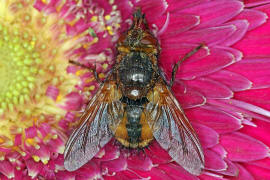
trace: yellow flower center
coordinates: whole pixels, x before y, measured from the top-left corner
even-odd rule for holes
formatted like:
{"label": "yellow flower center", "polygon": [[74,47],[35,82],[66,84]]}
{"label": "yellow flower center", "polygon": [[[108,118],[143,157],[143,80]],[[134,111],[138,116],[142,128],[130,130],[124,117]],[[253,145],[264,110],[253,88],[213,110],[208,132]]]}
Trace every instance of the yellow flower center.
{"label": "yellow flower center", "polygon": [[[11,147],[22,154],[25,154],[19,148],[14,145],[16,135],[21,134],[21,142],[38,149],[41,139],[46,138],[51,139],[55,133],[47,134],[44,138],[37,129],[42,123],[49,123],[57,125],[60,119],[63,118],[66,112],[60,105],[64,105],[66,100],[64,97],[69,93],[75,89],[75,85],[79,82],[79,78],[67,73],[68,60],[66,53],[75,45],[76,38],[66,36],[65,31],[65,25],[58,22],[62,21],[54,16],[47,16],[33,8],[32,2],[22,4],[13,1],[9,1],[0,5],[0,101],[0,147]],[[47,89],[51,86],[55,87],[59,92],[56,96],[56,100],[46,95]],[[38,137],[27,137],[26,129],[32,127],[36,128]],[[4,156],[0,151],[0,158]]]}
{"label": "yellow flower center", "polygon": [[0,114],[2,114],[6,111],[14,111],[14,108],[18,105],[22,105],[30,100],[32,90],[35,88],[35,82],[39,72],[37,67],[41,62],[39,53],[35,51],[35,38],[31,38],[31,41],[27,40],[29,37],[29,33],[25,32],[21,33],[19,30],[13,29],[11,30],[7,27],[0,24],[0,75],[1,79],[0,84]]}
{"label": "yellow flower center", "polygon": [[[120,12],[115,10],[109,14],[105,15],[99,11],[93,13],[92,19],[88,18],[86,11],[79,11],[73,19],[65,19],[56,13],[49,13],[33,8],[34,0],[28,0],[24,1],[18,0],[0,1],[0,42],[0,148],[6,148],[10,150],[19,152],[22,156],[26,156],[29,152],[25,151],[25,147],[31,147],[37,150],[47,143],[51,140],[61,139],[58,133],[63,130],[59,125],[59,121],[64,119],[67,112],[67,104],[73,100],[72,97],[68,100],[67,95],[72,92],[80,92],[85,97],[91,97],[91,91],[95,90],[95,85],[85,85],[82,83],[89,84],[96,79],[92,77],[85,79],[79,77],[84,77],[85,73],[89,73],[88,69],[82,69],[78,68],[74,74],[67,72],[68,60],[75,60],[83,56],[93,44],[100,43],[98,39],[105,38],[111,38],[114,43],[118,38],[117,30],[119,29],[121,21]],[[104,51],[93,54],[85,54],[91,59],[95,59],[101,66],[105,73],[112,62],[112,57],[113,51],[105,48]],[[94,25],[82,32],[73,32],[80,24],[81,17],[85,18],[86,23],[89,19]],[[49,160],[49,154],[31,154],[32,159],[37,162],[41,161],[46,165]],[[57,4],[56,11],[60,11],[67,1],[61,0]],[[57,146],[57,152],[63,154],[64,144]],[[5,152],[0,151],[0,161],[5,159]],[[43,125],[50,126],[50,130],[43,130]],[[80,8],[81,0],[73,7]],[[103,78],[106,76],[101,72],[98,77]],[[104,36],[98,36],[98,32],[104,32]],[[70,34],[67,32],[68,26],[72,29]],[[81,84],[83,84],[83,89],[79,89]],[[46,4],[50,1],[42,1]]]}

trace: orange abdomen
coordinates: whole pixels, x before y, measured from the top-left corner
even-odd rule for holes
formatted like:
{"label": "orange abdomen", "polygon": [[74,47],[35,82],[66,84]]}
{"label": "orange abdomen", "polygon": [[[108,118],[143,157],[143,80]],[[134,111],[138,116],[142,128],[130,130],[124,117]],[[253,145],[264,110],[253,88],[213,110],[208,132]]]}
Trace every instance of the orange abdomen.
{"label": "orange abdomen", "polygon": [[[127,106],[123,119],[120,124],[117,128],[115,134],[115,138],[124,146],[130,148],[142,148],[148,145],[153,139],[153,135],[151,130],[147,122],[145,115],[143,111],[143,107],[137,106]],[[140,109],[142,110],[137,110]]]}

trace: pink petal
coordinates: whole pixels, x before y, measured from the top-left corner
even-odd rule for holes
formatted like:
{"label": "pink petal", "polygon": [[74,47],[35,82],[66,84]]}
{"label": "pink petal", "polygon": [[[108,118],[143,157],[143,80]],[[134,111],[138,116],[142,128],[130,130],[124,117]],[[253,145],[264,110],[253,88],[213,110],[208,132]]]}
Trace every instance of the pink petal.
{"label": "pink petal", "polygon": [[41,146],[40,144],[40,148],[33,154],[36,155],[39,157],[40,157],[41,161],[44,163],[48,163],[48,162],[50,159],[50,152],[47,146],[46,146],[42,144]]}
{"label": "pink petal", "polygon": [[168,4],[169,4],[168,9],[170,11],[177,11],[188,8],[195,6],[196,6],[201,3],[206,2],[208,2],[208,0],[189,0],[188,3],[186,1],[172,0],[167,0]]}
{"label": "pink petal", "polygon": [[66,171],[59,171],[58,173],[57,171],[56,178],[57,179],[67,180],[71,180],[75,179],[75,175],[76,177],[75,173]]}
{"label": "pink petal", "polygon": [[[263,24],[259,27],[248,32],[243,39],[236,43],[234,46],[236,48],[243,52],[246,56],[249,56],[254,57],[255,54],[257,57],[261,57],[269,55],[269,42],[270,38],[269,35],[270,21],[265,21],[267,22]],[[266,5],[259,8],[263,10],[262,11],[268,14],[270,14],[270,5]]]}
{"label": "pink petal", "polygon": [[200,93],[193,90],[189,90],[188,88],[187,92],[183,93],[184,94],[179,93],[175,93],[175,95],[182,107],[182,108],[186,109],[187,108],[192,108],[201,106],[205,104],[206,102],[206,98],[201,94]]}
{"label": "pink petal", "polygon": [[28,176],[32,177],[33,178],[37,177],[37,176],[40,172],[42,168],[42,165],[39,163],[34,162],[32,159],[31,160],[27,160],[25,161],[27,168],[28,172]]}
{"label": "pink petal", "polygon": [[36,127],[30,127],[26,129],[25,130],[25,136],[28,138],[33,138],[37,136],[37,131]]}
{"label": "pink petal", "polygon": [[135,172],[128,171],[124,171],[122,172],[115,173],[111,174],[107,174],[109,175],[104,177],[105,176],[103,176],[105,180],[109,180],[124,179],[122,180],[129,179],[134,179],[134,180],[139,178],[143,178],[145,177],[141,177]]}
{"label": "pink petal", "polygon": [[11,151],[11,149],[9,148],[0,147],[0,152],[2,152],[7,153]]}
{"label": "pink petal", "polygon": [[[254,178],[252,179],[259,180],[269,180],[270,178],[270,176],[269,169],[261,168],[256,166],[250,165],[245,165],[247,164],[243,165],[245,168],[247,173],[245,174],[249,173],[249,175],[251,174]],[[269,164],[268,165],[269,167]]]}
{"label": "pink petal", "polygon": [[225,46],[222,46],[216,45],[215,48],[224,50],[231,53],[234,57],[235,58],[235,62],[237,62],[241,60],[242,60],[243,55],[242,52],[237,49]]}
{"label": "pink petal", "polygon": [[145,151],[148,157],[152,160],[153,164],[161,164],[170,162],[172,159],[169,155],[167,151],[165,151],[155,140],[150,144],[149,148],[145,149]]}
{"label": "pink petal", "polygon": [[221,70],[221,71],[216,72],[208,76],[208,77],[213,79],[223,84],[224,84],[230,88],[231,90],[236,91],[240,91],[245,90],[250,88],[252,84],[248,79],[243,76],[236,73],[225,70]]}
{"label": "pink petal", "polygon": [[228,153],[227,157],[228,157],[229,160],[243,162],[252,161],[262,159],[268,156],[269,156],[269,148],[266,146],[261,142],[251,137],[241,133],[236,132],[229,134],[225,134],[220,137],[220,144],[225,148]]}
{"label": "pink petal", "polygon": [[201,175],[200,176],[200,180],[228,180],[219,175],[210,173],[208,172],[205,173]]}
{"label": "pink petal", "polygon": [[112,174],[108,174],[108,176],[102,177],[106,180],[111,180],[122,179],[120,180],[124,179],[122,180],[128,179],[132,179],[136,180],[142,178],[140,179],[144,179],[146,177],[142,177],[137,174],[137,172],[129,171],[122,171],[124,172],[120,172]]}
{"label": "pink petal", "polygon": [[267,4],[269,4],[270,2],[270,0],[245,0],[244,3],[245,1],[245,6],[251,8],[258,7],[256,6],[261,6]]}
{"label": "pink petal", "polygon": [[77,20],[75,24],[71,26],[67,26],[67,34],[70,35],[75,35],[81,33],[89,28],[89,24],[86,23],[84,19],[80,18],[82,19],[79,19],[78,22]]}
{"label": "pink petal", "polygon": [[65,142],[64,140],[60,138],[55,138],[57,139],[51,139],[48,144],[48,146],[50,150],[51,153],[63,153],[63,150],[65,146]]}
{"label": "pink petal", "polygon": [[200,24],[196,27],[198,28],[202,28],[214,26],[219,25],[229,20],[233,17],[235,16],[243,10],[243,3],[236,1],[219,0],[217,1],[213,1],[202,3],[201,3],[197,6],[190,7],[182,10],[181,12],[183,12],[193,14],[198,14],[200,17]]}
{"label": "pink petal", "polygon": [[54,100],[56,100],[58,95],[59,95],[59,89],[57,87],[53,86],[48,86],[48,87],[46,91],[46,96],[47,96],[53,99]]}
{"label": "pink petal", "polygon": [[261,160],[260,160],[249,162],[250,165],[252,165],[256,166],[270,170],[270,165],[269,167],[270,162],[270,158],[269,157]]}
{"label": "pink petal", "polygon": [[265,144],[269,147],[270,145],[270,138],[265,138],[269,136],[270,128],[269,122],[268,122],[257,120],[256,119],[252,121],[256,124],[256,127],[248,126],[242,129],[241,132],[252,137],[253,137],[258,140],[264,143]]}
{"label": "pink petal", "polygon": [[237,93],[235,93],[235,99],[249,103],[263,108],[269,110],[270,110],[270,88],[267,88],[263,89],[253,89]]}
{"label": "pink petal", "polygon": [[17,146],[21,145],[22,141],[22,134],[18,134],[15,136],[15,140],[14,144]]}
{"label": "pink petal", "polygon": [[227,167],[226,163],[225,162],[221,156],[214,152],[210,150],[205,149],[204,151],[205,161],[205,168],[209,170],[217,171],[221,171],[226,169]]}
{"label": "pink petal", "polygon": [[[173,67],[174,64],[182,58],[189,52],[191,51],[199,45],[197,44],[189,44],[171,43],[163,43],[162,46],[162,51],[160,59],[160,65],[162,66],[166,73],[171,74]],[[188,62],[192,62],[197,61],[208,56],[209,54],[209,49],[207,48],[202,48],[187,60]],[[182,67],[182,63],[179,68],[180,70]]]}
{"label": "pink petal", "polygon": [[234,25],[225,25],[227,26],[213,27],[205,29],[193,30],[192,30],[182,33],[179,35],[176,34],[170,38],[164,39],[163,42],[168,43],[180,43],[178,42],[185,43],[196,43],[198,44],[203,42],[209,46],[214,46],[212,45],[218,44],[222,42],[232,35],[237,29],[236,28]]}
{"label": "pink petal", "polygon": [[248,30],[250,31],[251,30],[256,28],[257,27],[258,27],[266,22],[267,16],[266,14],[260,11],[253,9],[246,9],[244,10],[240,13],[240,14],[235,17],[235,19],[244,19],[248,20],[249,24]]}
{"label": "pink petal", "polygon": [[101,166],[93,161],[91,161],[89,162],[85,165],[76,171],[79,174],[76,177],[76,179],[83,179],[81,180],[86,179],[84,180],[89,179],[100,179],[102,177],[101,170],[102,167],[99,167]]}
{"label": "pink petal", "polygon": [[114,145],[112,144],[114,143],[109,143],[105,146],[104,150],[105,149],[103,156],[99,157],[100,159],[100,161],[107,161],[116,159],[120,157],[120,151],[118,146]]}
{"label": "pink petal", "polygon": [[172,13],[170,14],[165,16],[165,15],[162,16],[156,24],[159,29],[160,29],[165,25],[167,18],[168,20],[168,26],[165,30],[165,33],[162,33],[161,37],[161,40],[169,37],[175,36],[175,35],[186,31],[194,27],[199,24],[200,20],[198,16],[188,14],[180,13]]}
{"label": "pink petal", "polygon": [[245,117],[250,118],[255,118],[269,122],[269,118],[270,112],[257,106],[255,106],[251,104],[245,102],[232,99],[228,100],[215,100],[209,99],[208,102],[211,105],[219,107],[221,109],[226,109],[227,111],[236,112],[244,114]]}
{"label": "pink petal", "polygon": [[170,175],[160,169],[159,167],[156,168],[152,168],[152,170],[150,171],[140,171],[136,172],[139,176],[140,178],[137,179],[147,179],[162,180],[175,180],[169,176]]}
{"label": "pink petal", "polygon": [[129,157],[127,161],[128,165],[128,168],[135,170],[144,171],[149,171],[155,166],[152,163],[151,159],[147,156],[143,156],[141,152],[141,154],[133,156],[131,155],[130,159]]}
{"label": "pink petal", "polygon": [[191,108],[200,106],[206,103],[206,98],[200,93],[189,88],[186,88],[184,83],[183,85],[183,83],[179,81],[180,82],[175,83],[173,87],[172,88],[173,91],[175,96],[178,100],[182,108]]}
{"label": "pink petal", "polygon": [[[111,47],[112,43],[111,45],[112,42],[111,37],[105,37],[107,38],[102,37],[104,36],[104,33],[100,32],[102,33],[97,33],[97,35],[99,38],[99,39],[98,43],[95,43],[92,45],[91,46],[87,51],[87,55],[96,54],[100,53],[100,52],[104,51],[105,48],[110,47]],[[92,62],[94,63],[96,59],[95,58]],[[88,59],[87,57],[86,59]]]}
{"label": "pink petal", "polygon": [[67,68],[67,73],[71,73],[75,74],[77,71],[77,67],[73,65],[69,65]]}
{"label": "pink petal", "polygon": [[75,92],[72,92],[67,95],[66,96],[67,101],[66,102],[64,106],[62,107],[68,110],[78,110],[82,107],[83,101],[82,97],[79,93]]}
{"label": "pink petal", "polygon": [[[206,75],[217,71],[233,63],[235,60],[234,56],[229,52],[224,50],[212,48],[210,51],[210,55],[202,59],[197,59],[197,61],[191,62],[186,61],[182,63],[182,66],[178,69],[180,69],[178,75],[177,73],[176,78],[184,79],[186,80],[193,79],[199,76]],[[219,61],[215,60],[219,58]]]}
{"label": "pink petal", "polygon": [[209,148],[215,146],[217,143],[218,145],[218,140],[219,136],[217,132],[210,128],[201,124],[193,123],[192,122],[193,127],[195,130],[199,138],[201,144],[203,148]]}
{"label": "pink petal", "polygon": [[103,11],[104,9],[104,14],[106,14],[110,13],[111,9],[112,11],[112,5],[110,5],[114,3],[110,3],[106,0],[95,0],[91,1],[87,0],[84,0],[83,3],[84,5],[85,3],[85,7],[90,7],[92,3],[97,3],[97,6],[102,7]]}
{"label": "pink petal", "polygon": [[227,165],[227,166],[226,170],[218,172],[221,174],[229,176],[237,176],[239,174],[239,170],[237,166],[236,167],[235,163],[232,162],[226,159],[224,160]]}
{"label": "pink petal", "polygon": [[112,173],[116,172],[125,171],[127,168],[127,162],[125,158],[121,156],[119,158],[114,160],[103,162],[101,166],[102,166],[102,169],[108,169],[108,171]]}
{"label": "pink petal", "polygon": [[253,84],[252,88],[263,88],[270,87],[270,80],[269,75],[270,77],[270,72],[268,71],[270,67],[270,59],[268,58],[262,58],[258,59],[245,59],[238,63],[236,63],[226,69],[235,72],[244,76],[250,80]]}
{"label": "pink petal", "polygon": [[197,122],[209,127],[213,129],[219,133],[224,133],[236,131],[236,130],[240,129],[241,125],[241,121],[236,118],[224,112],[218,110],[202,108],[194,108],[192,109],[187,109],[185,112],[188,118],[193,122]]}
{"label": "pink petal", "polygon": [[198,180],[198,178],[197,177],[192,175],[183,169],[181,166],[173,164],[174,163],[169,163],[171,164],[162,164],[157,167],[159,169],[165,171],[166,174],[170,176],[174,179],[177,180],[177,179],[194,180]]}
{"label": "pink petal", "polygon": [[228,25],[234,25],[236,28],[237,29],[233,34],[220,44],[220,45],[225,46],[230,46],[237,42],[241,39],[243,38],[246,33],[249,26],[249,24],[247,20],[234,20],[236,21],[232,21],[228,23],[225,24]]}
{"label": "pink petal", "polygon": [[218,144],[216,145],[210,149],[220,155],[223,159],[225,159],[227,155],[227,153],[222,145]]}
{"label": "pink petal", "polygon": [[137,7],[141,7],[142,8],[142,12],[144,12],[147,18],[149,24],[151,24],[153,21],[164,13],[168,5],[167,5],[166,1],[160,0],[151,1],[147,0],[142,0],[137,3],[135,3],[136,8]]}
{"label": "pink petal", "polygon": [[35,8],[40,11],[42,11],[46,6],[46,4],[41,1],[43,0],[36,0],[34,4],[34,8]]}
{"label": "pink petal", "polygon": [[51,126],[47,123],[43,123],[39,125],[38,130],[42,135],[43,137],[47,136],[48,133],[51,133]]}
{"label": "pink petal", "polygon": [[10,179],[13,178],[14,178],[15,174],[14,173],[14,169],[12,165],[7,161],[6,160],[2,160],[0,163],[0,173],[1,173]]}
{"label": "pink petal", "polygon": [[239,164],[236,164],[239,170],[239,173],[237,177],[236,178],[232,178],[232,179],[239,180],[255,180],[248,170],[244,168],[244,167]]}
{"label": "pink petal", "polygon": [[207,78],[196,78],[198,79],[187,81],[186,82],[187,86],[198,91],[208,98],[221,99],[228,99],[232,97],[233,96],[233,92],[227,87],[217,81],[212,80]]}
{"label": "pink petal", "polygon": [[46,4],[46,7],[42,10],[47,13],[52,13],[56,12],[56,5],[61,2],[57,1],[58,0],[51,0],[50,2]]}
{"label": "pink petal", "polygon": [[258,114],[268,117],[270,117],[270,111],[268,111],[264,109],[253,105],[245,102],[232,99],[230,100],[220,100],[228,103],[230,103],[232,105],[237,106],[235,107],[244,108],[242,109],[257,113]]}
{"label": "pink petal", "polygon": [[59,17],[63,17],[63,19],[64,19],[68,22],[70,22],[76,18],[76,14],[74,13],[69,13],[71,12],[75,10],[76,10],[76,2],[69,1],[69,3],[65,3],[62,7],[59,12]]}
{"label": "pink petal", "polygon": [[125,20],[131,16],[133,9],[131,8],[133,8],[129,1],[117,0],[115,0],[115,4],[117,4],[117,8],[121,10],[121,16],[123,20]]}
{"label": "pink petal", "polygon": [[14,180],[22,180],[23,178],[24,176],[25,178],[25,173],[22,171],[16,170],[15,172],[15,176]]}
{"label": "pink petal", "polygon": [[65,116],[65,120],[69,122],[73,122],[75,118],[75,114],[72,112],[67,112]]}

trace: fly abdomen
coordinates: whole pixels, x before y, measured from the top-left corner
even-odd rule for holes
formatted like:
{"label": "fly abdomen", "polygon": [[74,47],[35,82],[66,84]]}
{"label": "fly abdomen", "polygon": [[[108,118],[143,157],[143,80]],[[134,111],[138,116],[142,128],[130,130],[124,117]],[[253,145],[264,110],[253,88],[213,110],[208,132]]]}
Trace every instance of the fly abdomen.
{"label": "fly abdomen", "polygon": [[124,146],[128,148],[143,148],[147,146],[153,139],[153,135],[151,130],[149,126],[144,112],[145,108],[145,105],[148,101],[146,97],[140,98],[142,99],[132,100],[125,96],[123,96],[120,100],[124,105],[125,103],[125,109],[123,121],[121,122],[115,132],[115,138]]}
{"label": "fly abdomen", "polygon": [[126,108],[127,118],[127,122],[126,126],[129,139],[130,143],[133,144],[137,144],[139,143],[141,138],[142,126],[140,123],[140,121],[142,113],[142,108],[144,108],[140,106],[128,105]]}

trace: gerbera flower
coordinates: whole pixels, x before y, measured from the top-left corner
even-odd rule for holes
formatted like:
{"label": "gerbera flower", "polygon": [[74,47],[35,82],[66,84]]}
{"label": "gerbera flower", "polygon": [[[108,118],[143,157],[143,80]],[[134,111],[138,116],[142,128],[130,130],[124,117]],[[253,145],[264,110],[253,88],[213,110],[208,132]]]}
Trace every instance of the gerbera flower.
{"label": "gerbera flower", "polygon": [[[33,1],[11,0],[1,2],[0,13],[0,73],[1,77],[0,108],[1,117],[0,126],[0,179],[10,178],[23,179],[23,177],[53,179],[150,179],[234,179],[262,179],[267,177],[269,158],[269,141],[265,139],[269,128],[269,103],[264,101],[269,98],[268,62],[267,45],[269,5],[259,6],[265,3],[244,5],[240,0],[216,0],[212,1],[200,0],[185,1],[169,0],[151,0],[133,1],[117,0],[113,1],[97,0],[67,0],[39,0]],[[151,28],[159,40],[162,50],[160,58],[160,65],[169,79],[173,64],[201,42],[207,46],[181,64],[173,91],[197,132],[204,150],[205,158],[205,170],[199,177],[195,177],[171,160],[170,156],[154,141],[144,154],[129,155],[129,151],[122,150],[111,142],[104,147],[90,162],[75,172],[67,172],[63,166],[63,155],[64,145],[73,128],[76,126],[79,115],[76,111],[83,109],[98,87],[92,72],[67,63],[71,58],[90,67],[96,66],[100,78],[104,78],[114,62],[115,43],[121,33],[129,27],[132,13],[136,7],[142,7]]]}

